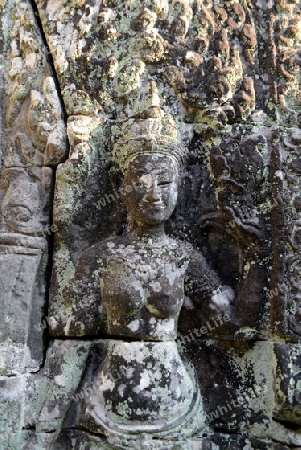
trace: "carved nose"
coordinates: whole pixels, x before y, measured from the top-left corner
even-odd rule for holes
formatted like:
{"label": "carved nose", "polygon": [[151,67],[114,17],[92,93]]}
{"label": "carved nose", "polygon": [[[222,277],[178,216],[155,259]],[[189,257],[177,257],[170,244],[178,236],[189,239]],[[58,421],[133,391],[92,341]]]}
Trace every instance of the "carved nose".
{"label": "carved nose", "polygon": [[161,197],[156,184],[157,183],[153,182],[148,186],[147,191],[145,196],[145,200],[152,203],[161,201]]}

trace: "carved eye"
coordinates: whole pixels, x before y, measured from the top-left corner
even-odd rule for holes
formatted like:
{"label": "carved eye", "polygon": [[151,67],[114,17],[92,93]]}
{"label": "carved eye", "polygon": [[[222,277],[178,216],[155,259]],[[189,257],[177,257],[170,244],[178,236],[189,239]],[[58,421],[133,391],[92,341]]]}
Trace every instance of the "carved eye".
{"label": "carved eye", "polygon": [[14,208],[13,213],[16,220],[20,222],[26,222],[30,220],[32,216],[32,214],[30,210],[26,207],[22,206],[18,206]]}
{"label": "carved eye", "polygon": [[167,180],[163,180],[159,182],[158,185],[159,186],[165,187],[169,186],[172,182],[173,181]]}
{"label": "carved eye", "polygon": [[150,180],[148,176],[142,175],[144,176],[142,176],[138,178],[134,181],[135,186],[139,188],[140,186],[140,188],[148,186],[150,182]]}
{"label": "carved eye", "polygon": [[139,187],[137,188],[145,186],[145,183],[144,183],[140,181],[135,181],[134,183],[136,187]]}

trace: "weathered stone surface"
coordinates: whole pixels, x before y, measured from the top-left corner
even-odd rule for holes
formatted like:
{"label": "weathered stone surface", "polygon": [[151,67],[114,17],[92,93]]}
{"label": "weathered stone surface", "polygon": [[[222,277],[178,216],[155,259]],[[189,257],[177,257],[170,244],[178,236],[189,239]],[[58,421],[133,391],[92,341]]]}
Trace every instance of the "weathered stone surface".
{"label": "weathered stone surface", "polygon": [[46,314],[47,303],[49,256],[48,252],[51,232],[52,198],[55,166],[66,158],[66,136],[63,111],[41,33],[31,4],[25,1],[5,1],[0,4],[1,14],[1,69],[1,102],[2,106],[0,124],[1,138],[0,237],[0,302],[1,308],[0,331],[1,340],[0,348],[1,400],[0,408],[2,421],[1,448],[14,449],[23,448],[32,433],[38,414],[38,410],[45,401],[36,396],[36,406],[28,400],[32,373],[38,372],[45,358],[45,339],[46,327],[41,327],[41,320]]}
{"label": "weathered stone surface", "polygon": [[273,185],[273,196],[274,200],[271,219],[275,237],[273,243],[273,264],[271,292],[272,293],[271,308],[275,333],[281,336],[286,336],[295,341],[300,341],[299,297],[300,285],[300,272],[299,268],[300,256],[299,233],[299,209],[298,202],[300,189],[299,184],[298,168],[300,137],[300,130],[293,128],[289,130],[280,128],[273,131],[273,171],[272,175]]}
{"label": "weathered stone surface", "polygon": [[[287,450],[291,448],[283,444],[267,440],[261,440],[240,434],[236,434],[226,435],[228,434],[215,433],[214,435],[206,434],[207,437],[199,436],[196,440],[171,442],[161,441],[147,441],[144,436],[141,436],[139,448],[157,450],[161,449],[168,450],[239,450],[243,449],[252,450]],[[104,442],[101,437],[91,436],[79,430],[65,430],[59,437],[60,441],[53,446],[53,450],[62,450],[68,448],[75,448],[89,450],[117,450],[117,447],[113,447]],[[40,450],[40,447],[34,447],[38,450]]]}
{"label": "weathered stone surface", "polygon": [[[18,0],[0,0],[0,101],[4,106],[0,114],[1,207],[0,222],[0,369],[2,430],[0,448],[14,449],[119,448],[184,449],[252,449],[281,450],[301,447],[300,416],[300,180],[300,5],[296,0],[256,1],[163,0],[131,1],[36,0],[36,4]],[[173,358],[180,368],[187,361],[193,364],[201,396],[198,412],[206,416],[204,431],[186,439],[138,434],[136,441],[108,435],[111,445],[101,434],[93,435],[78,428],[85,413],[84,402],[91,408],[91,400],[84,387],[91,385],[94,405],[103,406],[98,391],[111,392],[115,410],[127,403],[129,394],[118,401],[117,391],[135,379],[128,372],[112,391],[100,383],[100,377],[125,367],[124,361],[112,365],[109,338],[126,339],[127,349],[142,343],[157,349],[153,339],[175,345],[176,330],[181,359]],[[150,121],[168,131],[170,124],[176,122],[186,154],[176,208],[166,225],[168,240],[177,243],[168,256],[163,252],[152,261],[155,245],[144,246],[150,267],[148,283],[156,288],[154,276],[161,276],[158,300],[148,303],[157,326],[145,327],[146,315],[126,316],[136,293],[122,303],[124,292],[128,290],[134,274],[140,281],[144,260],[134,261],[136,249],[125,237],[129,230],[121,173],[116,166],[116,148],[130,152],[134,148],[122,141],[138,135]],[[168,283],[162,281],[163,268],[190,248],[183,283],[185,301],[169,332],[158,333],[157,315],[166,303]],[[109,263],[107,276],[102,277],[100,261],[112,258],[126,276],[122,285]],[[145,380],[152,370],[141,365],[136,377]],[[158,392],[159,381],[150,380],[156,399],[165,405]],[[119,253],[106,249],[107,242],[124,246]],[[127,173],[122,154],[118,165],[123,175]],[[121,287],[115,307],[109,289],[117,295],[117,286]],[[93,432],[92,421],[85,418],[85,429]],[[169,377],[166,366],[154,372]],[[54,261],[50,280],[49,251]],[[66,161],[66,135],[71,151]],[[159,136],[158,126],[153,125],[152,136]],[[211,275],[203,278],[205,264]],[[172,350],[165,359],[167,367],[172,356]],[[148,148],[149,142],[142,146],[142,155]],[[48,325],[53,344],[49,345]],[[140,414],[133,406],[130,414]],[[135,369],[133,359],[127,368]]]}
{"label": "weathered stone surface", "polygon": [[62,110],[41,36],[31,6],[25,2],[17,2],[13,4],[9,3],[4,13],[6,20],[3,31],[4,47],[8,60],[6,67],[5,99],[6,111],[4,155],[4,165],[1,175],[1,216],[0,220],[1,270],[1,302],[2,306],[1,331],[1,373],[5,375],[15,374],[28,370],[38,370],[44,358],[43,351],[43,335],[38,328],[46,309],[46,282],[45,277],[48,260],[48,249],[47,238],[51,233],[49,222],[51,214],[53,179],[53,167],[65,157],[65,128],[62,118]]}
{"label": "weathered stone surface", "polygon": [[300,345],[286,344],[275,344],[276,366],[275,406],[274,409],[274,414],[277,419],[284,422],[291,422],[300,426],[301,422],[301,399],[300,386],[301,366],[300,362],[301,354],[301,350]]}

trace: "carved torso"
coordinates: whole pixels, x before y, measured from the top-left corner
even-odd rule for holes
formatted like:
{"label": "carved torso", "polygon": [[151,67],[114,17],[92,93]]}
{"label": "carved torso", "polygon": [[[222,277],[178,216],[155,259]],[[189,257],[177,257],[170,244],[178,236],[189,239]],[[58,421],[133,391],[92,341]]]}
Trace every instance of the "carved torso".
{"label": "carved torso", "polygon": [[99,274],[101,282],[103,302],[107,312],[109,333],[116,336],[127,336],[135,338],[143,338],[149,340],[168,340],[176,338],[177,321],[184,298],[184,274],[188,264],[187,256],[178,242],[173,239],[165,237],[162,241],[153,239],[132,241],[122,238],[114,238],[107,241],[103,257],[101,261]]}
{"label": "carved torso", "polygon": [[220,281],[216,273],[209,268],[202,254],[186,243],[166,236],[158,240],[133,239],[128,236],[113,236],[90,247],[83,253],[78,261],[74,281],[64,292],[65,302],[72,301],[72,309],[68,326],[64,331],[69,335],[98,335],[103,332],[103,325],[104,312],[107,317],[107,331],[111,336],[154,341],[176,339],[177,321],[186,294],[196,304],[201,305],[210,301],[213,291],[220,286]]}

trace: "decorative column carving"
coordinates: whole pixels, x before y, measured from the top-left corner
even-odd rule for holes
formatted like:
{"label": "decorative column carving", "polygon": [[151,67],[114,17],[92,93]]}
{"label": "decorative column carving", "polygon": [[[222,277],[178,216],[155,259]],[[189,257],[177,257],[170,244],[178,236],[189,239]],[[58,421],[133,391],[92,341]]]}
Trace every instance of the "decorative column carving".
{"label": "decorative column carving", "polygon": [[2,15],[2,36],[5,76],[4,90],[1,94],[2,105],[6,108],[3,127],[1,164],[3,158],[3,166],[1,171],[0,240],[0,303],[1,307],[0,330],[0,368],[1,382],[6,393],[2,397],[1,407],[7,420],[2,426],[0,448],[19,448],[28,437],[28,430],[32,425],[27,409],[31,396],[29,386],[32,382],[32,374],[39,371],[45,359],[45,345],[46,327],[41,325],[42,319],[47,315],[49,259],[49,244],[53,230],[52,225],[52,202],[55,166],[66,158],[66,134],[62,107],[55,82],[55,75],[52,71],[45,46],[31,4],[26,1],[7,2],[1,3]]}

